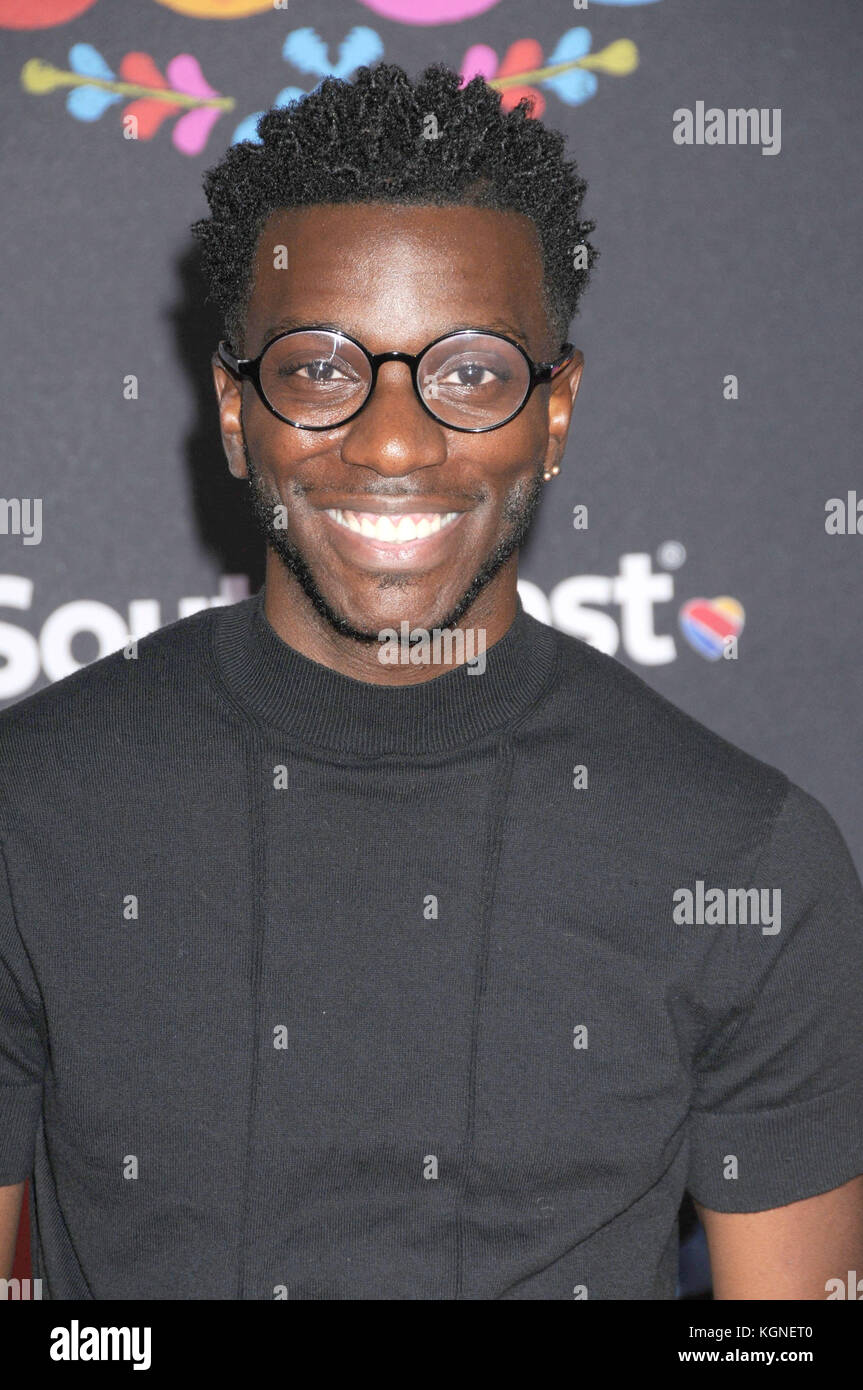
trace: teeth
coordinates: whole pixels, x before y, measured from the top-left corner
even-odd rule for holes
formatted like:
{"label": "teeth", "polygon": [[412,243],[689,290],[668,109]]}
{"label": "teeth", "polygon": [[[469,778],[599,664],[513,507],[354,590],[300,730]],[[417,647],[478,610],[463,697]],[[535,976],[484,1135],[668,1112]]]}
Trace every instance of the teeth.
{"label": "teeth", "polygon": [[364,536],[381,541],[402,543],[428,537],[452,522],[461,513],[453,512],[445,514],[420,514],[393,516],[339,509],[327,509],[327,514],[340,524]]}

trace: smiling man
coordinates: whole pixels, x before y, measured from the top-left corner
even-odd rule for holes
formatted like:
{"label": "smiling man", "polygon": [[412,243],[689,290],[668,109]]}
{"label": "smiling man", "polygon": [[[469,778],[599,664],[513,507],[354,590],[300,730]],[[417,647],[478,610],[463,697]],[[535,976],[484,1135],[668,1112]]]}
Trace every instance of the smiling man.
{"label": "smiling man", "polygon": [[[718,1298],[819,1298],[863,1262],[863,894],[832,817],[807,793],[671,706],[618,662],[530,618],[516,594],[518,552],[543,493],[559,472],[584,361],[567,336],[595,254],[581,210],[584,185],[558,137],[485,86],[433,68],[416,80],[382,65],[262,117],[259,144],[238,144],[206,178],[211,215],[194,226],[226,329],[212,365],[228,466],[248,487],[268,548],[265,588],[253,598],[183,620],[27,699],[0,716],[4,766],[0,803],[0,1238],[8,1265],[23,1181],[31,1174],[34,1268],[52,1298],[544,1300],[674,1298],[679,1205],[688,1189],[704,1218]],[[482,633],[482,670],[439,640]],[[745,907],[767,892],[775,906],[768,935]],[[380,659],[393,631],[406,661]],[[699,907],[684,922],[676,906],[685,892]]]}
{"label": "smiling man", "polygon": [[[558,465],[584,359],[556,338],[538,289],[544,278],[536,227],[522,214],[489,208],[373,204],[321,205],[270,213],[258,237],[244,341],[256,345],[244,373],[257,387],[254,407],[238,388],[238,361],[223,345],[214,364],[225,447],[233,471],[252,480],[255,509],[269,544],[266,614],[278,634],[297,651],[357,679],[381,682],[380,632],[404,620],[426,631],[448,629],[469,615],[491,645],[502,637],[516,616],[516,556],[540,497],[545,470]],[[434,672],[401,666],[401,679],[424,680]]]}

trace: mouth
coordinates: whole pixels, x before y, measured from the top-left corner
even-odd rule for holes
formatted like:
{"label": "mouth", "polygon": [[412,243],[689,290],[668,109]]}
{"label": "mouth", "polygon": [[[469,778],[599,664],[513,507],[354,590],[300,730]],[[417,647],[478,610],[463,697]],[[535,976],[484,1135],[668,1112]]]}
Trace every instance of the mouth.
{"label": "mouth", "polygon": [[462,513],[455,511],[445,513],[433,512],[396,515],[346,509],[326,509],[326,515],[340,525],[357,534],[381,543],[399,545],[429,538],[454,522]]}
{"label": "mouth", "polygon": [[467,512],[437,510],[402,512],[369,511],[343,507],[320,509],[334,544],[347,562],[373,572],[383,569],[431,569],[444,562],[452,545],[452,540]]}

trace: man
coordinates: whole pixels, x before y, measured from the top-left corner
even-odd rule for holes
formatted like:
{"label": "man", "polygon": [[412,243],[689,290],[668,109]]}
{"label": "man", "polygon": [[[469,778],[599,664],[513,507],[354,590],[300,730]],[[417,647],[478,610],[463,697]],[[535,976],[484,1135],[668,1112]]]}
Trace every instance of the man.
{"label": "man", "polygon": [[52,1298],[391,1299],[643,1299],[675,1296],[678,1206],[688,1188],[703,1214],[718,1298],[826,1298],[826,1281],[863,1265],[863,897],[850,857],[831,817],[812,796],[675,709],[619,663],[527,616],[517,597],[517,554],[543,490],[559,471],[584,359],[566,334],[595,255],[580,213],[584,184],[555,135],[475,82],[432,68],[413,84],[399,68],[378,66],[261,119],[261,144],[238,144],[206,178],[211,216],[194,227],[228,335],[212,363],[229,468],[246,479],[269,547],[263,594],[174,624],[25,700],[3,714],[0,1160],[7,1265],[22,1183],[32,1173],[35,1270]]}

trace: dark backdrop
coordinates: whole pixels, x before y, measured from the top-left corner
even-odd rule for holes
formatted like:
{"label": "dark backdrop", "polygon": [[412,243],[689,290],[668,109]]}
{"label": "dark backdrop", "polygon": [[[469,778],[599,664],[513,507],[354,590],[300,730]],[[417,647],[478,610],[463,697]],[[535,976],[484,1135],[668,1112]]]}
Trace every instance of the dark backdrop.
{"label": "dark backdrop", "polygon": [[[826,507],[863,484],[859,452],[860,377],[861,76],[863,19],[858,0],[591,0],[586,9],[560,0],[291,0],[284,6],[236,0],[0,0],[4,377],[0,530],[0,704],[11,702],[138,634],[212,601],[230,601],[261,581],[261,553],[222,455],[208,361],[220,328],[204,299],[188,224],[205,212],[200,176],[232,140],[253,134],[254,113],[379,56],[415,70],[436,59],[458,68],[470,48],[487,73],[523,73],[550,123],[564,131],[590,187],[584,212],[596,219],[601,260],[572,334],[588,359],[563,474],[549,486],[520,571],[529,611],[614,653],[674,702],[823,799],[863,865],[860,758],[863,633],[860,586],[863,533],[829,534]],[[762,144],[677,144],[675,111],[753,108],[767,117]],[[722,631],[739,629],[737,659],[715,658]],[[16,499],[42,502],[41,539],[27,507],[16,518]],[[139,118],[139,139],[123,138],[128,113]],[[588,529],[572,527],[575,505],[587,506]],[[562,73],[542,76],[543,66],[580,59]]]}

